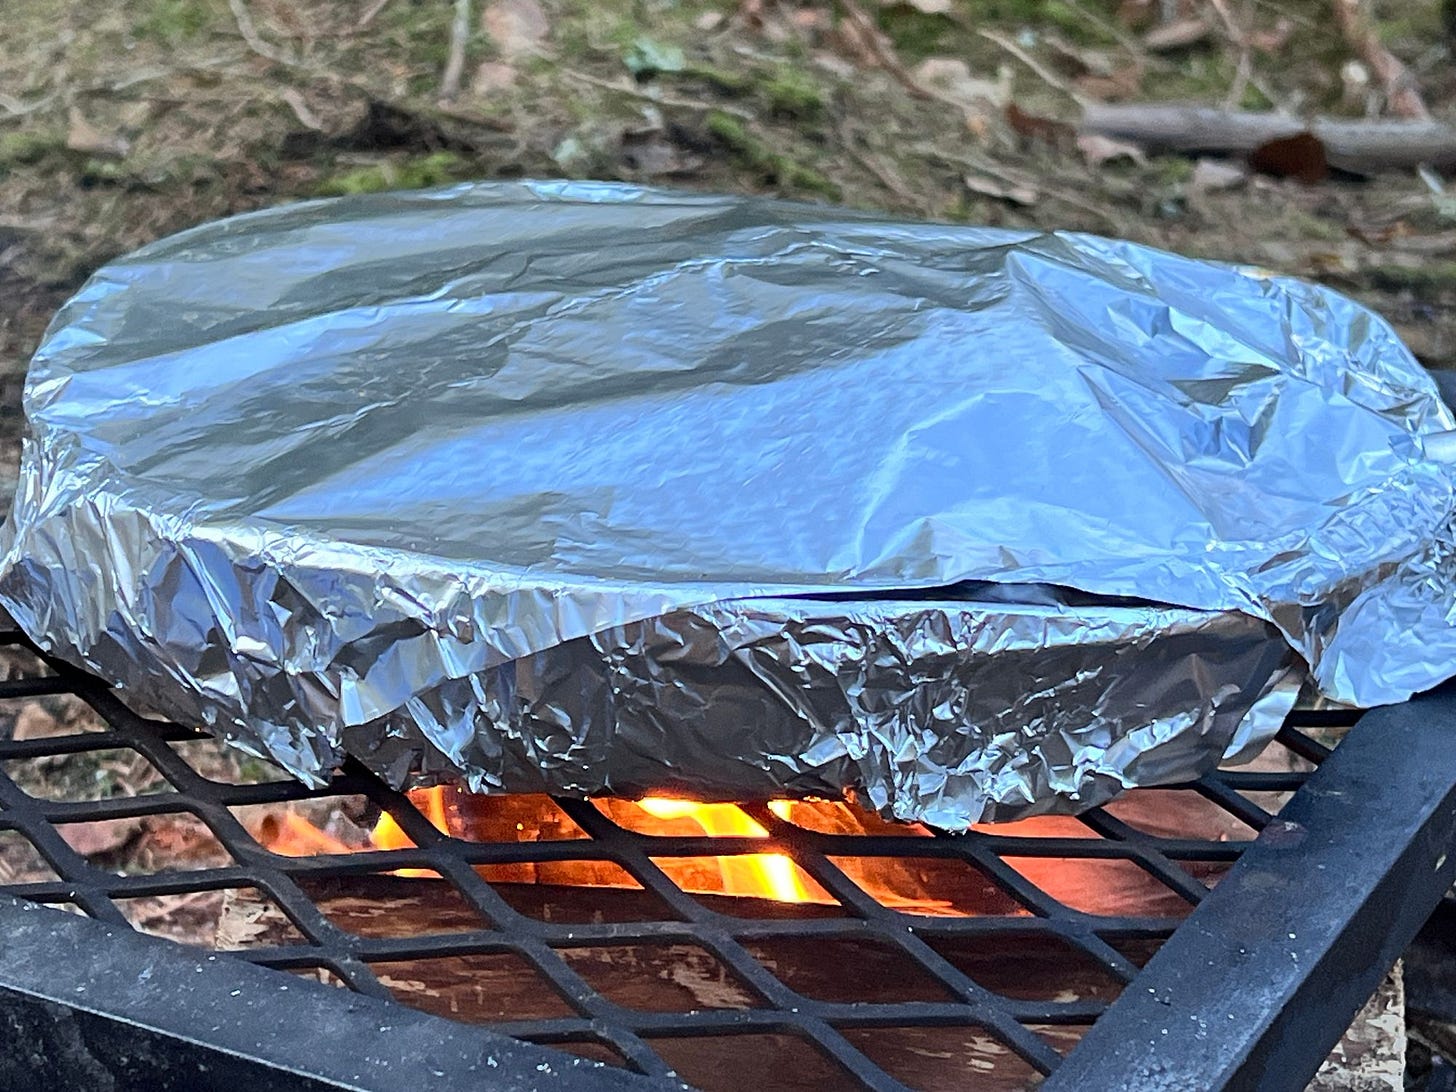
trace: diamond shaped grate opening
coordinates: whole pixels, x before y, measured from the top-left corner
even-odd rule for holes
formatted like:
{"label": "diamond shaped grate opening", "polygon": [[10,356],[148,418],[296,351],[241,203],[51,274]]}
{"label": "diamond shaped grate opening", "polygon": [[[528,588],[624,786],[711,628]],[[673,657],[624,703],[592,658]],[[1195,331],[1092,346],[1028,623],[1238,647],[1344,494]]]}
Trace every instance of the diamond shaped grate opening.
{"label": "diamond shaped grate opening", "polygon": [[[1294,714],[1279,736],[1288,768],[1219,771],[1194,784],[1133,794],[1109,808],[939,837],[831,806],[812,811],[742,807],[757,826],[754,838],[634,830],[619,802],[515,797],[474,825],[469,838],[447,836],[408,799],[353,763],[318,790],[287,779],[266,763],[234,757],[196,731],[135,716],[99,681],[32,655],[19,633],[6,633],[0,696],[0,891],[193,943],[173,923],[214,914],[213,945],[238,957],[659,1076],[674,1074],[707,1087],[729,1074],[735,1087],[825,1087],[1023,1087],[1054,1068],[1261,827],[1329,752],[1299,725],[1328,733],[1353,723],[1356,714]],[[691,878],[692,861],[779,854],[810,900],[798,905],[703,891]],[[95,775],[80,794],[39,791],[30,769],[72,755],[133,784],[120,791]],[[383,813],[403,832],[403,848],[371,848],[367,833]],[[871,880],[890,870],[916,898],[896,901]],[[319,837],[282,851],[280,828],[296,826]],[[151,855],[120,851],[135,839],[171,839]],[[597,887],[563,883],[586,868]]]}

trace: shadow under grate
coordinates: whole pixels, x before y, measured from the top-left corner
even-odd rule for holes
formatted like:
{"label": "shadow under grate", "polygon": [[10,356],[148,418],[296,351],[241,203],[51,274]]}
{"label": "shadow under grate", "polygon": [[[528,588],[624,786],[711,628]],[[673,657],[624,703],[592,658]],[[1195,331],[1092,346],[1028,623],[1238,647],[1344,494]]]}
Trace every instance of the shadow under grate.
{"label": "shadow under grate", "polygon": [[[198,732],[136,717],[101,683],[62,665],[40,662],[0,682],[0,713],[24,699],[42,706],[22,732],[23,710],[0,729],[0,891],[36,901],[72,905],[93,918],[216,947],[246,959],[658,1076],[676,1073],[703,1088],[920,1087],[1027,1088],[1052,1070],[1263,827],[1329,751],[1299,728],[1347,728],[1357,713],[1295,714],[1278,737],[1276,768],[1217,772],[1194,784],[1141,792],[1076,818],[1048,817],[945,837],[860,816],[849,830],[836,819],[852,809],[742,805],[754,834],[645,833],[613,802],[509,798],[498,816],[458,838],[445,833],[406,796],[351,762],[329,785],[313,790],[257,763],[223,761]],[[684,876],[768,856],[782,863],[806,902],[706,892]],[[406,847],[358,852],[378,814],[391,816]],[[318,832],[299,856],[270,851],[280,834],[267,821]],[[531,808],[531,840],[518,840],[515,808]],[[100,718],[70,731],[76,698]],[[23,660],[24,638],[3,634],[12,659]]]}

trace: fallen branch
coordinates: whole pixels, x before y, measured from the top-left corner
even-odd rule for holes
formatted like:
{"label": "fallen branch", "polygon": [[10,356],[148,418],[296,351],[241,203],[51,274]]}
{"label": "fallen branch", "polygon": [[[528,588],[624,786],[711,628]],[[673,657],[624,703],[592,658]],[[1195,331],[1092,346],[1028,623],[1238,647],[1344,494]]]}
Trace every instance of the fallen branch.
{"label": "fallen branch", "polygon": [[458,96],[463,75],[466,47],[469,36],[471,11],[470,0],[455,0],[448,55],[441,81],[440,100],[443,104],[451,102]]}
{"label": "fallen branch", "polygon": [[1014,58],[1020,61],[1047,85],[1079,103],[1086,101],[1086,97],[1039,62],[1012,40],[994,31],[979,28],[976,33],[982,38],[995,44]]}
{"label": "fallen branch", "polygon": [[53,92],[41,98],[28,103],[0,92],[0,110],[11,116],[17,117],[24,116],[44,108],[57,99],[57,93]]}
{"label": "fallen branch", "polygon": [[1333,0],[1334,14],[1343,36],[1351,48],[1380,81],[1389,111],[1399,117],[1425,120],[1430,116],[1413,76],[1403,63],[1384,46],[1361,0]]}
{"label": "fallen branch", "polygon": [[930,99],[937,97],[919,84],[898,58],[888,40],[868,14],[853,0],[841,0],[840,12],[844,22],[853,27],[861,49],[867,52],[872,61],[887,72],[906,90],[915,98]]}
{"label": "fallen branch", "polygon": [[269,61],[287,66],[297,66],[298,62],[292,57],[268,43],[259,35],[243,0],[227,0],[240,34],[251,50]]}
{"label": "fallen branch", "polygon": [[1335,168],[1360,173],[1413,169],[1423,164],[1438,168],[1456,167],[1456,127],[1432,120],[1301,118],[1280,113],[1237,111],[1178,104],[1120,104],[1086,103],[1078,133],[1102,135],[1134,143],[1151,152],[1201,153],[1247,155],[1268,142],[1309,132],[1323,144],[1328,162]]}
{"label": "fallen branch", "polygon": [[367,29],[388,4],[391,0],[373,0],[368,9],[363,12],[356,25],[356,31],[361,31]]}
{"label": "fallen branch", "polygon": [[645,101],[660,106],[725,113],[744,120],[757,120],[752,111],[724,102],[712,102],[660,93],[649,85],[645,87],[625,82],[615,82],[572,69],[564,68],[560,71],[570,80]]}

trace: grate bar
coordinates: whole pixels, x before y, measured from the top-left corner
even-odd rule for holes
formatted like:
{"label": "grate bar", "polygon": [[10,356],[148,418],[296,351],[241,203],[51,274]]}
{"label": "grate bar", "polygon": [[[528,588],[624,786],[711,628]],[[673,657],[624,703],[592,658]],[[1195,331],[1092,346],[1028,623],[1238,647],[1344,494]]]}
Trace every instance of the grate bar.
{"label": "grate bar", "polygon": [[1367,714],[1204,902],[1188,923],[1156,954],[1135,983],[1091,1030],[1044,1087],[1047,1091],[1111,1088],[1128,1081],[1149,1092],[1197,1087],[1302,1090],[1345,1028],[1456,877],[1456,686]]}

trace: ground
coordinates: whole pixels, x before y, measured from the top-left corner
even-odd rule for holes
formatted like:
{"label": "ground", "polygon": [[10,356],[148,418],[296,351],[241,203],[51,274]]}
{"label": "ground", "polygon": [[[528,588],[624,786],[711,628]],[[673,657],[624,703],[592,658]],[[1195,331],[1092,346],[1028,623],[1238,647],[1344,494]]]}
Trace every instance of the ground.
{"label": "ground", "polygon": [[[307,197],[480,178],[532,176],[608,177],[711,190],[763,192],[963,222],[1093,231],[1320,279],[1379,308],[1430,366],[1456,363],[1456,202],[1413,173],[1302,182],[1258,177],[1227,189],[1205,187],[1193,161],[1179,157],[1101,158],[1114,149],[1079,148],[1057,122],[1077,120],[1077,98],[1174,99],[1347,114],[1381,106],[1323,0],[1216,0],[906,0],[780,4],[764,0],[470,0],[456,92],[450,93],[453,0],[130,0],[101,6],[80,0],[8,0],[0,20],[7,44],[0,65],[0,456],[14,462],[19,376],[53,309],[105,260],[163,234],[228,213]],[[1434,114],[1456,113],[1456,87],[1439,8],[1420,0],[1379,0],[1373,22],[1380,39],[1409,66]],[[1201,13],[1209,28],[1184,48],[1156,51],[1145,42]]]}

